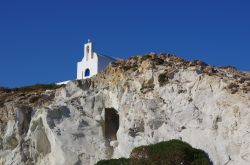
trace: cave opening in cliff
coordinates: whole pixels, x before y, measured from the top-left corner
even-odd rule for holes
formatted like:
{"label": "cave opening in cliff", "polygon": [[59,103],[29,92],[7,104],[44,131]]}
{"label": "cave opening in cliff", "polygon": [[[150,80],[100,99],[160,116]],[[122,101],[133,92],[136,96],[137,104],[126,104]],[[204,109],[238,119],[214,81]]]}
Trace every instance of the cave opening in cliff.
{"label": "cave opening in cliff", "polygon": [[104,131],[104,135],[105,139],[109,141],[116,140],[117,138],[116,134],[119,128],[119,116],[117,111],[113,108],[105,108],[105,116]]}

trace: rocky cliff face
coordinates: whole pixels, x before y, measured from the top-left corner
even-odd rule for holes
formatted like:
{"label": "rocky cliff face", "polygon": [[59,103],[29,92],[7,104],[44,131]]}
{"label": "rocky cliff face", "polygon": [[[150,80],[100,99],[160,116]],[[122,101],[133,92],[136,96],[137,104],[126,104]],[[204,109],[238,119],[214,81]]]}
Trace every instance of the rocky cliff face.
{"label": "rocky cliff face", "polygon": [[71,81],[64,87],[54,90],[22,92],[12,92],[0,91],[0,164],[48,164],[52,165],[63,164],[93,164],[101,159],[127,157],[134,147],[172,139],[180,139],[190,144],[194,147],[206,151],[215,165],[228,164],[226,165],[250,164],[250,74],[246,72],[241,72],[231,67],[218,68],[210,66],[200,61],[186,61],[173,55],[163,54],[152,54],[144,56],[133,57],[125,61],[120,61],[113,63],[101,73],[89,79],[78,81]]}

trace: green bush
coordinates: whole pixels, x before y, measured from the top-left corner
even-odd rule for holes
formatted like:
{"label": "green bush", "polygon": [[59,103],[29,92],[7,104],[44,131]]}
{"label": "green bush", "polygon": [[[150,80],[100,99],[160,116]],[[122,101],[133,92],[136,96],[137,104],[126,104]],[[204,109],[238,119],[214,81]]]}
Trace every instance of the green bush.
{"label": "green bush", "polygon": [[136,71],[138,69],[138,65],[136,64],[132,65],[125,65],[121,68],[125,71],[132,70],[132,71]]}
{"label": "green bush", "polygon": [[207,154],[203,151],[199,149],[192,148],[192,146],[187,143],[183,142],[179,140],[169,140],[171,141],[161,142],[159,143],[146,146],[141,146],[133,149],[130,156],[130,159],[120,158],[122,159],[116,159],[101,161],[98,162],[97,165],[128,165],[126,164],[133,165],[187,165],[210,165],[212,164]]}
{"label": "green bush", "polygon": [[61,87],[53,83],[51,84],[36,84],[34,85],[21,87],[17,88],[13,88],[14,91],[26,91],[41,90],[55,89],[59,87]]}
{"label": "green bush", "polygon": [[59,85],[52,83],[50,84],[37,84],[29,86],[25,86],[21,87],[13,88],[0,87],[0,91],[7,92],[17,91],[17,92],[21,91],[19,92],[25,92],[39,90],[49,90],[56,89],[62,86],[63,85]]}
{"label": "green bush", "polygon": [[212,163],[211,162],[206,159],[208,158],[201,158],[197,159],[194,159],[196,160],[192,161],[191,165],[211,165]]}
{"label": "green bush", "polygon": [[96,163],[98,164],[95,165],[129,165],[129,159],[124,158],[120,158],[118,159],[104,160],[102,160]]}
{"label": "green bush", "polygon": [[0,91],[8,93],[11,92],[11,89],[6,87],[0,87]]}
{"label": "green bush", "polygon": [[146,159],[149,164],[162,164],[166,165],[171,164],[184,164],[189,165],[187,164],[192,164],[193,161],[198,160],[202,160],[205,164],[205,162],[210,163],[210,161],[207,155],[204,151],[192,148],[188,143],[183,142],[179,140],[171,140],[166,142],[162,142],[155,144],[146,146],[142,146],[134,149],[133,150],[131,154],[131,159],[135,159],[134,160],[138,159],[137,155],[139,155],[136,153],[140,153],[140,157],[142,154],[144,150],[144,154],[145,154],[143,159]]}

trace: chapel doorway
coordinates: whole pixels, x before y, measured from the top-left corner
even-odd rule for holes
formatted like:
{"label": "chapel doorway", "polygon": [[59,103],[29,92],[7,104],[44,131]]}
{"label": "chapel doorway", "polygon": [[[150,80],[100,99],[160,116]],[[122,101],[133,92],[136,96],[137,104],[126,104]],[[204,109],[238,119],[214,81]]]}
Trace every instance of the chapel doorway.
{"label": "chapel doorway", "polygon": [[85,72],[84,76],[87,77],[91,76],[90,75],[90,70],[87,68],[85,71]]}

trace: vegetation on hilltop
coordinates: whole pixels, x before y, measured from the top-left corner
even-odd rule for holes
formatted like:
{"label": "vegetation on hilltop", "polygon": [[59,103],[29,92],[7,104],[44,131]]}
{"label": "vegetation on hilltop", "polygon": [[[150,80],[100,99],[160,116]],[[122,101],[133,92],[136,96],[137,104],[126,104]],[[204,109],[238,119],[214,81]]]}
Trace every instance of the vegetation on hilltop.
{"label": "vegetation on hilltop", "polygon": [[30,86],[26,86],[13,88],[0,87],[0,91],[8,93],[11,92],[27,92],[31,91],[44,90],[51,90],[56,89],[62,86],[63,85],[58,85],[54,83],[50,83],[52,84],[35,84]]}
{"label": "vegetation on hilltop", "polygon": [[179,140],[169,140],[171,141],[161,142],[159,143],[146,146],[141,146],[133,149],[130,155],[129,159],[124,158],[107,160],[103,160],[99,161],[96,165],[157,165],[211,165],[212,163],[209,158],[207,154],[203,151],[199,149],[192,148],[192,146],[187,143],[183,142]]}

